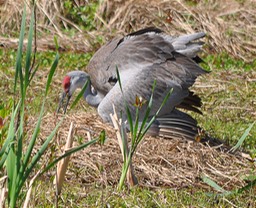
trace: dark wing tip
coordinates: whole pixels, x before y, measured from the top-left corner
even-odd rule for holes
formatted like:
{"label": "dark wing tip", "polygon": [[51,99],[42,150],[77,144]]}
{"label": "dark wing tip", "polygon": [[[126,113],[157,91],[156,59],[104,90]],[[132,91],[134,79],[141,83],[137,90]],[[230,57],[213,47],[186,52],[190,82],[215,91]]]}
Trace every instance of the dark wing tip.
{"label": "dark wing tip", "polygon": [[164,32],[160,29],[155,27],[148,27],[143,29],[142,29],[134,32],[127,35],[126,34],[126,38],[128,36],[136,36],[151,32],[158,33],[156,34]]}
{"label": "dark wing tip", "polygon": [[141,35],[146,33],[153,32],[157,34],[164,32],[160,29],[155,27],[146,27],[148,28],[141,29],[137,31],[133,32],[129,34],[124,37],[118,42],[116,47],[117,47],[123,42],[126,37],[137,36]]}

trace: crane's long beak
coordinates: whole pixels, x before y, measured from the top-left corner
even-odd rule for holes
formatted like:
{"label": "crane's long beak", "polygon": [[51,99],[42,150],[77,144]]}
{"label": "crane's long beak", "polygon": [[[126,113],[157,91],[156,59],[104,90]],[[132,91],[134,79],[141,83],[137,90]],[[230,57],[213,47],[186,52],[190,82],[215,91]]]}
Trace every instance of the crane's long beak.
{"label": "crane's long beak", "polygon": [[[59,103],[57,110],[57,113],[59,113],[60,109],[63,108],[64,115],[66,113],[67,107],[69,103],[71,96],[72,95],[67,94],[69,93],[63,92],[61,95]],[[65,104],[64,103],[66,96],[67,98],[67,100]]]}

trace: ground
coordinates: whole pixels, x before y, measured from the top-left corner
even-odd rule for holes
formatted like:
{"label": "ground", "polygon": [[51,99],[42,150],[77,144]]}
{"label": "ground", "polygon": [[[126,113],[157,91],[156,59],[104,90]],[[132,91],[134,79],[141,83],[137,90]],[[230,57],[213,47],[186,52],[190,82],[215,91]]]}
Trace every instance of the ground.
{"label": "ground", "polygon": [[[37,52],[36,61],[41,64],[27,95],[27,139],[29,140],[38,117],[44,89],[49,69],[56,53],[53,38],[53,33],[58,37],[60,56],[59,64],[52,83],[47,101],[42,125],[37,143],[38,148],[59,120],[55,113],[58,103],[62,78],[69,70],[78,69],[85,70],[89,59],[98,48],[109,39],[118,34],[125,34],[140,28],[154,25],[171,34],[182,34],[202,30],[207,33],[204,49],[200,55],[205,60],[202,66],[212,72],[198,79],[193,89],[203,100],[202,115],[193,115],[207,134],[224,142],[225,145],[212,147],[195,141],[169,140],[158,138],[146,138],[139,147],[134,158],[135,173],[139,181],[138,187],[117,192],[116,188],[121,173],[122,159],[113,128],[103,123],[97,115],[96,110],[88,106],[81,100],[77,106],[69,112],[50,147],[40,164],[45,164],[50,159],[61,153],[68,133],[70,122],[75,122],[75,146],[88,141],[87,132],[91,132],[92,137],[97,137],[102,129],[106,130],[108,138],[104,146],[97,144],[72,155],[59,205],[65,207],[99,207],[103,206],[118,207],[220,207],[255,207],[255,187],[240,194],[220,195],[210,186],[202,180],[205,175],[227,190],[234,190],[244,186],[256,176],[254,158],[256,154],[255,145],[256,127],[252,129],[239,152],[235,154],[227,151],[236,143],[256,117],[256,108],[255,93],[256,89],[255,32],[256,17],[254,13],[256,6],[253,1],[240,1],[226,0],[221,5],[216,1],[134,1],[130,1],[92,1],[88,4],[76,6],[77,2],[64,1],[63,5],[47,4],[39,0],[37,13],[38,29]],[[11,1],[6,1],[5,7],[1,7],[1,11],[12,8],[13,19],[0,15],[2,19],[0,42],[1,83],[0,87],[1,105],[4,110],[7,122],[13,95],[14,70],[21,10],[21,6]],[[55,170],[51,170],[38,180],[33,189],[30,205],[40,207],[51,207],[55,198],[52,184]],[[75,19],[79,14],[84,14],[86,19]],[[61,19],[52,18],[57,13]],[[43,15],[42,10],[49,16]]]}

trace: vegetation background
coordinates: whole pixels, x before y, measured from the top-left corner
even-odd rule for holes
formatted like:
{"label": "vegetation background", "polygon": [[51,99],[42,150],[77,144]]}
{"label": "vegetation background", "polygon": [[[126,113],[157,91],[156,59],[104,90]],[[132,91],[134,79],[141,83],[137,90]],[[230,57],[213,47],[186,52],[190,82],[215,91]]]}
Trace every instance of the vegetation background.
{"label": "vegetation background", "polygon": [[[58,103],[62,78],[68,71],[76,69],[84,70],[93,53],[103,44],[117,35],[123,35],[148,26],[156,26],[173,35],[203,31],[207,33],[206,44],[201,55],[204,61],[203,67],[212,71],[208,76],[199,79],[193,88],[203,99],[203,116],[193,115],[208,134],[223,141],[228,145],[233,146],[245,131],[256,119],[256,101],[255,97],[256,85],[256,2],[252,0],[191,0],[166,1],[162,0],[111,0],[81,1],[77,0],[53,1],[38,0],[36,6],[37,37],[36,42],[37,49],[36,60],[41,65],[29,90],[26,124],[27,124],[26,134],[30,135],[38,116],[49,69],[56,52],[54,37],[58,38],[60,57],[58,68],[54,76],[46,105],[46,110],[38,142],[39,146],[54,127],[58,119],[55,114]],[[68,131],[70,121],[75,121],[77,138],[76,143],[83,143],[87,138],[86,130],[94,131],[93,136],[97,136],[103,128],[107,130],[108,141],[104,148],[96,145],[84,150],[73,156],[66,178],[66,182],[59,205],[65,207],[99,207],[103,206],[118,207],[178,207],[182,206],[203,207],[255,207],[255,187],[240,194],[208,196],[207,192],[215,190],[202,181],[202,174],[210,177],[225,189],[230,190],[244,186],[248,181],[255,180],[255,160],[246,158],[240,154],[235,155],[194,142],[146,138],[136,154],[135,171],[140,183],[138,187],[128,190],[117,192],[116,187],[121,170],[122,159],[112,128],[102,123],[95,110],[81,102],[74,110],[70,111],[55,140],[39,166],[46,163],[57,154],[61,153]],[[0,116],[4,124],[8,125],[12,104],[16,52],[23,8],[25,4],[30,14],[30,1],[0,0],[0,97]],[[49,171],[34,185],[30,207],[51,207],[54,199],[54,189],[52,184],[55,171]],[[256,130],[254,126],[243,144],[243,148],[253,159],[256,155]],[[26,15],[28,24],[30,15]]]}

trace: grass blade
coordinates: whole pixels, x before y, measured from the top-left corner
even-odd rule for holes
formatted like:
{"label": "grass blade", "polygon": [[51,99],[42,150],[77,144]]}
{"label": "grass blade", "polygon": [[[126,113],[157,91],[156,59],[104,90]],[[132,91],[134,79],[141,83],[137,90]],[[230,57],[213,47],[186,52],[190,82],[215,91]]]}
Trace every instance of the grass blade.
{"label": "grass blade", "polygon": [[234,147],[232,147],[230,151],[233,152],[235,152],[240,146],[241,148],[241,146],[245,139],[249,134],[252,128],[256,122],[255,120],[246,130],[242,136]]}
{"label": "grass blade", "polygon": [[14,89],[14,95],[16,94],[17,82],[18,76],[22,70],[22,64],[21,66],[22,61],[22,57],[23,43],[25,31],[26,12],[26,7],[24,7],[23,13],[22,17],[21,28],[19,39],[19,44],[17,53],[16,62],[16,70],[15,74]]}
{"label": "grass blade", "polygon": [[[136,112],[135,116],[136,114],[135,118],[133,131],[130,133],[134,134],[132,135],[132,139],[136,140],[134,139],[136,139],[139,126],[139,110],[137,106],[136,111]],[[131,120],[133,119],[131,118],[130,118]]]}
{"label": "grass blade", "polygon": [[230,193],[221,187],[215,182],[209,178],[205,176],[202,177],[203,182],[207,184],[213,188],[217,191],[221,192],[225,194],[226,194]]}
{"label": "grass blade", "polygon": [[121,85],[121,80],[118,68],[116,65],[116,70],[118,82],[122,93],[123,95],[122,83]]}
{"label": "grass blade", "polygon": [[25,87],[26,89],[29,84],[30,71],[31,61],[32,45],[33,38],[34,24],[34,11],[33,13],[34,8],[33,7],[31,14],[30,24],[29,31],[27,47],[26,56],[25,73]]}
{"label": "grass blade", "polygon": [[54,41],[57,52],[59,50],[59,46],[57,36],[54,36]]}
{"label": "grass blade", "polygon": [[42,155],[45,151],[49,143],[55,134],[58,128],[62,122],[64,118],[60,121],[56,127],[51,133],[50,135],[42,146],[40,150],[38,152],[33,158],[29,166],[27,168],[28,161],[31,155],[38,133],[40,129],[40,126],[43,114],[46,97],[47,94],[52,80],[53,75],[57,67],[59,57],[58,53],[57,53],[54,61],[51,67],[48,77],[45,91],[45,95],[41,109],[40,114],[37,125],[33,133],[33,135],[28,147],[27,151],[25,155],[23,167],[21,169],[19,173],[19,176],[21,180],[20,184],[20,188],[21,188],[27,178],[29,174],[32,170],[33,169],[35,164],[39,161]]}
{"label": "grass blade", "polygon": [[38,118],[38,121],[33,133],[32,138],[31,138],[26,152],[24,157],[24,161],[22,167],[19,172],[19,176],[22,177],[22,174],[23,176],[25,170],[27,167],[29,160],[29,159],[31,156],[32,151],[34,147],[36,139],[40,130],[40,127],[41,123],[44,110],[45,101],[44,99],[41,109],[40,114]]}
{"label": "grass blade", "polygon": [[25,171],[24,175],[23,175],[22,179],[19,184],[18,191],[19,192],[24,184],[29,175],[32,171],[34,167],[40,159],[44,153],[53,137],[54,137],[58,129],[62,123],[64,119],[64,116],[56,126],[49,136],[46,139],[46,140],[41,147],[37,152],[32,159],[30,163]]}
{"label": "grass blade", "polygon": [[39,68],[39,64],[37,64],[32,73],[31,75],[30,73],[29,83],[28,83],[29,85],[32,79],[33,79],[35,74]]}
{"label": "grass blade", "polygon": [[70,109],[74,108],[80,99],[84,94],[85,91],[87,87],[89,82],[91,81],[87,80],[82,89],[79,93],[74,101],[71,106]]}
{"label": "grass blade", "polygon": [[153,84],[151,96],[147,106],[146,112],[144,116],[144,118],[141,125],[140,130],[138,134],[139,135],[137,136],[142,138],[143,137],[143,133],[142,133],[144,129],[144,127],[148,121],[149,115],[152,107],[153,101],[153,96],[156,84],[156,79]]}
{"label": "grass blade", "polygon": [[[128,122],[129,122],[130,132],[134,132],[133,127],[134,129],[133,125],[133,121],[130,110],[128,106],[127,101],[124,99],[123,99],[125,103],[126,114]],[[119,72],[117,65],[116,67],[117,78],[120,88],[120,89],[122,93],[123,96],[123,91],[122,87],[121,80]]]}
{"label": "grass blade", "polygon": [[242,192],[250,189],[256,186],[256,179],[254,179],[254,180],[248,183],[248,184],[241,188],[237,190],[237,193],[242,193]]}
{"label": "grass blade", "polygon": [[130,129],[130,132],[134,132],[133,121],[131,114],[131,112],[125,99],[124,100],[126,108],[126,114]]}
{"label": "grass blade", "polygon": [[99,142],[102,146],[105,142],[106,140],[106,134],[105,130],[102,130],[99,136]]}
{"label": "grass blade", "polygon": [[46,85],[45,96],[47,95],[49,90],[50,84],[52,82],[52,78],[57,67],[59,59],[59,54],[57,53],[55,57],[55,59],[51,67],[48,77]]}
{"label": "grass blade", "polygon": [[89,141],[88,142],[77,147],[75,147],[69,150],[64,154],[56,159],[47,166],[40,174],[41,175],[47,171],[52,167],[58,162],[64,158],[71,155],[72,154],[89,146],[93,144],[94,144],[99,141],[99,138]]}
{"label": "grass blade", "polygon": [[16,164],[17,160],[17,159],[14,148],[14,144],[13,142],[10,146],[10,149],[8,153],[6,167],[8,179],[8,191],[9,201],[10,207],[14,207],[15,204],[16,188],[17,168]]}
{"label": "grass blade", "polygon": [[[42,104],[40,113],[37,124],[35,128],[31,139],[26,153],[24,158],[23,171],[21,171],[21,174],[23,174],[22,172],[26,169],[28,162],[29,159],[31,155],[36,139],[39,132],[41,123],[44,110],[45,100],[46,102],[46,96],[45,96]],[[53,63],[49,73],[46,86],[45,95],[47,95],[52,79],[54,73],[57,67],[58,62],[59,58],[59,56],[57,52],[54,62],[55,63]],[[36,71],[38,67],[37,67],[35,71]]]}
{"label": "grass blade", "polygon": [[10,123],[9,126],[7,136],[8,134],[7,138],[4,143],[1,149],[0,154],[1,160],[0,165],[0,169],[2,169],[4,163],[8,153],[8,149],[10,145],[14,138],[15,134],[15,119],[17,115],[18,111],[20,107],[20,103],[22,102],[19,102],[16,106],[15,110],[14,108],[13,110]]}

